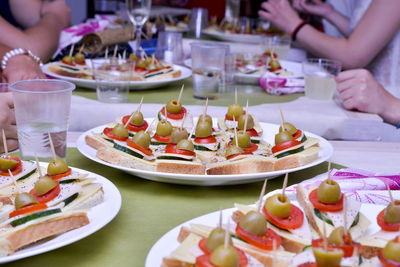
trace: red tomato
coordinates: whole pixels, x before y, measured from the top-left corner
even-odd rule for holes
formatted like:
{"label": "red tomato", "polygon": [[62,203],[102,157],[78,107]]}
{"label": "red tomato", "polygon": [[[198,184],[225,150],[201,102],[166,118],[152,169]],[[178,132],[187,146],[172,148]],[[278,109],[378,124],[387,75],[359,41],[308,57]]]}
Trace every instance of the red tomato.
{"label": "red tomato", "polygon": [[378,254],[378,258],[381,263],[383,267],[400,267],[400,263],[398,262],[393,261],[385,258],[383,257],[382,250],[379,250]]}
{"label": "red tomato", "polygon": [[254,128],[252,128],[245,131],[252,137],[258,137],[259,136],[257,132]]}
{"label": "red tomato", "polygon": [[103,130],[103,134],[107,136],[109,138],[115,140],[121,141],[125,141],[129,138],[127,137],[121,137],[113,134],[112,132],[112,128],[106,128]]}
{"label": "red tomato", "polygon": [[74,65],[76,64],[72,63],[62,60],[62,63],[70,66],[76,66]]}
{"label": "red tomato", "polygon": [[276,153],[284,150],[301,144],[301,142],[296,140],[289,140],[291,141],[286,141],[282,143],[278,144],[273,147],[272,148],[272,153]]}
{"label": "red tomato", "polygon": [[[167,112],[167,117],[170,119],[175,120],[179,120],[183,119],[185,115],[187,112],[185,108],[183,107],[181,107],[181,112],[177,114],[175,114]],[[161,111],[161,112],[165,117],[165,106],[164,106]]]}
{"label": "red tomato", "polygon": [[201,144],[205,144],[216,143],[217,141],[215,137],[211,135],[207,137],[196,137],[194,140],[195,143]]}
{"label": "red tomato", "polygon": [[236,157],[240,155],[250,155],[253,153],[249,152],[242,152],[244,153],[235,154],[231,155],[225,158],[228,160]]}
{"label": "red tomato", "polygon": [[[142,130],[144,131],[148,128],[148,124],[144,119],[143,123],[144,122],[142,126],[136,126],[130,123],[128,123],[126,127],[129,131],[134,132],[138,132]],[[127,115],[122,118],[122,123],[125,125],[129,119],[130,117],[130,115]]]}
{"label": "red tomato", "polygon": [[339,202],[332,204],[328,204],[322,203],[318,200],[317,195],[317,189],[314,189],[309,195],[309,199],[312,204],[313,204],[314,208],[315,208],[321,211],[332,212],[337,212],[342,210],[343,208],[343,194],[342,194],[340,199]]}
{"label": "red tomato", "polygon": [[[250,142],[250,147],[246,148],[242,148],[243,151],[249,154],[253,154],[251,153],[255,151],[258,149],[258,145],[255,144]],[[231,140],[228,144],[228,146],[231,146],[232,145],[232,141]]]}
{"label": "red tomato", "polygon": [[386,209],[384,209],[378,214],[377,218],[377,222],[380,227],[385,231],[389,231],[394,232],[399,231],[400,227],[400,223],[391,224],[387,223],[384,219],[384,214]]}
{"label": "red tomato", "polygon": [[162,143],[169,143],[170,139],[170,136],[160,136],[156,134],[153,136],[153,140],[154,139],[159,142]]}
{"label": "red tomato", "polygon": [[57,180],[67,176],[71,175],[71,168],[67,168],[69,169],[65,172],[60,174],[52,175],[46,175],[52,178],[53,180]]}
{"label": "red tomato", "polygon": [[281,238],[271,229],[267,228],[264,236],[257,236],[252,234],[248,232],[243,229],[237,223],[236,231],[235,229],[237,235],[242,239],[248,243],[262,249],[269,250],[273,250],[273,240],[275,240],[276,248],[279,248],[281,243]]}
{"label": "red tomato", "polygon": [[[328,244],[328,247],[331,248],[335,248],[343,250],[344,254],[343,257],[348,258],[346,257],[351,257],[353,256],[354,248],[357,248],[359,251],[361,244],[356,242],[351,241],[351,238],[346,240],[344,245],[340,245]],[[323,247],[324,245],[323,239],[315,239],[317,240],[312,240],[312,247]]]}
{"label": "red tomato", "polygon": [[46,209],[47,209],[47,205],[43,203],[37,203],[39,204],[34,204],[26,206],[14,211],[9,214],[9,218],[11,218],[19,215],[26,214],[26,215],[29,214]]}
{"label": "red tomato", "polygon": [[40,196],[35,193],[34,189],[32,189],[29,193],[33,195],[40,203],[46,203],[52,200],[58,196],[60,192],[60,186],[58,182],[55,183],[57,183],[56,187],[55,187],[48,192]]}
{"label": "red tomato", "polygon": [[165,149],[166,154],[167,153],[183,155],[190,156],[195,156],[195,152],[190,151],[181,149],[177,149],[175,144],[168,144]]}
{"label": "red tomato", "polygon": [[[23,168],[22,167],[22,163],[20,159],[16,157],[12,156],[8,156],[9,159],[12,159],[18,161],[17,165],[16,166],[13,170],[10,170],[13,176],[14,176],[22,172]],[[0,175],[3,176],[10,176],[10,175],[7,169],[7,171],[0,170]]]}
{"label": "red tomato", "polygon": [[314,262],[308,262],[298,265],[298,267],[317,267],[317,264]]}
{"label": "red tomato", "polygon": [[149,148],[144,148],[138,145],[131,140],[128,139],[126,142],[127,142],[127,145],[137,150],[138,150],[148,156],[150,156],[152,154],[152,150]]}
{"label": "red tomato", "polygon": [[280,218],[269,213],[265,208],[265,205],[263,208],[263,212],[266,216],[267,220],[269,221],[276,226],[283,229],[296,229],[302,226],[304,218],[304,215],[302,211],[296,206],[292,204],[291,205],[291,211],[290,215],[286,218]]}
{"label": "red tomato", "polygon": [[[210,262],[211,252],[212,254],[211,250],[210,252],[200,256],[196,258],[196,267],[216,267],[215,265]],[[237,248],[235,248],[239,255],[239,266],[242,267],[246,267],[248,263],[248,261],[247,257],[243,251]]]}
{"label": "red tomato", "polygon": [[206,247],[207,238],[202,238],[204,239],[201,239],[198,245],[201,250],[206,254],[209,254],[213,252]]}
{"label": "red tomato", "polygon": [[302,131],[298,129],[293,135],[292,135],[294,139],[299,139],[297,138],[301,137],[302,133]]}

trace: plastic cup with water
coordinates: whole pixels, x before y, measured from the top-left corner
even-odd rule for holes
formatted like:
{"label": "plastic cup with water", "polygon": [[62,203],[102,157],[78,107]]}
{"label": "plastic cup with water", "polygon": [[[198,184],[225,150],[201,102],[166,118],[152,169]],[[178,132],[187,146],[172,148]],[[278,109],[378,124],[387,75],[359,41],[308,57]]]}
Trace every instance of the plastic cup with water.
{"label": "plastic cup with water", "polygon": [[274,53],[276,53],[278,57],[278,59],[282,59],[285,60],[287,56],[291,44],[291,40],[290,36],[286,35],[269,35],[271,36],[266,35],[265,37],[264,35],[262,42],[263,50],[272,49],[273,49]]}
{"label": "plastic cup with water", "polygon": [[182,33],[176,32],[160,32],[158,36],[157,44],[156,57],[166,63],[181,64],[183,63],[184,57],[182,38]]}

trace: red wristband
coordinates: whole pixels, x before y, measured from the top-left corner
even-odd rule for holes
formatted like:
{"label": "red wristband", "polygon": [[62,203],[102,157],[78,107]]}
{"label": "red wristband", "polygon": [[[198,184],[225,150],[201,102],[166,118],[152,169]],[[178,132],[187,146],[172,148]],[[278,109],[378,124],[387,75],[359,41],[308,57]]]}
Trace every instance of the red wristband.
{"label": "red wristband", "polygon": [[298,33],[302,27],[309,23],[307,20],[305,20],[301,22],[294,30],[291,35],[292,42],[293,41],[297,40],[296,39],[296,37]]}

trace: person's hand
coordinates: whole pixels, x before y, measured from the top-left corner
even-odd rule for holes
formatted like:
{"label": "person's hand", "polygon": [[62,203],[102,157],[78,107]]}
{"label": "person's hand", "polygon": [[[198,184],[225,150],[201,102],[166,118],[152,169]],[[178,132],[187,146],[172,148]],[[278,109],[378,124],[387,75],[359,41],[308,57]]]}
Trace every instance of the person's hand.
{"label": "person's hand", "polygon": [[303,12],[319,16],[326,18],[327,17],[332,13],[334,9],[331,5],[320,0],[312,0],[313,4],[311,4],[306,0],[294,0],[293,3],[293,7],[302,12]]}
{"label": "person's hand", "polygon": [[43,16],[47,14],[53,15],[53,17],[57,20],[59,24],[61,29],[68,28],[71,24],[71,11],[70,9],[64,0],[54,0],[52,1],[48,0],[44,0],[42,3],[41,9],[40,14],[41,12],[41,16]]}
{"label": "person's hand", "polygon": [[270,0],[267,2],[263,2],[261,6],[263,8],[258,11],[259,16],[273,23],[273,24],[287,33],[291,34],[294,30],[302,21],[296,11],[292,8],[287,0]]}
{"label": "person's hand", "polygon": [[372,113],[380,115],[384,112],[386,106],[389,102],[391,96],[376,80],[370,72],[364,69],[357,69],[355,70],[350,70],[339,73],[335,79],[337,83],[337,89],[339,93],[339,96],[342,101],[344,107],[349,110],[354,109],[358,110],[362,112]]}
{"label": "person's hand", "polygon": [[17,55],[12,57],[8,60],[6,69],[3,72],[3,81],[10,83],[17,81],[31,79],[37,79],[46,78],[39,65],[33,58],[27,55]]}
{"label": "person's hand", "polygon": [[7,147],[9,151],[14,150],[18,148],[18,143],[17,130],[15,118],[13,99],[11,93],[0,93],[0,153],[4,153],[4,147],[2,133],[2,129],[4,129],[5,134],[7,142]]}

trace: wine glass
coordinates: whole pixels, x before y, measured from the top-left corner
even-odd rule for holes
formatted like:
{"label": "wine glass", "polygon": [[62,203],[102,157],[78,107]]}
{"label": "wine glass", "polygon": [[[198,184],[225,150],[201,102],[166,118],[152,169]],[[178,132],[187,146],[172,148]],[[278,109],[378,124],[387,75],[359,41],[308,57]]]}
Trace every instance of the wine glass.
{"label": "wine glass", "polygon": [[136,51],[139,51],[141,40],[142,27],[145,23],[149,16],[151,7],[151,0],[126,0],[126,6],[130,20],[135,25],[136,29]]}

